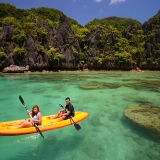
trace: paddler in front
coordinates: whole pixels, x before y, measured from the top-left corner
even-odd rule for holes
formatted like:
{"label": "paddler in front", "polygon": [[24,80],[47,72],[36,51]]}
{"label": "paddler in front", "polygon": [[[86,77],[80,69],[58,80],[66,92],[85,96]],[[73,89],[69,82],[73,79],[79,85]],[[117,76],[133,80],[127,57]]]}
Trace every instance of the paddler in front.
{"label": "paddler in front", "polygon": [[34,105],[32,109],[32,112],[28,111],[27,112],[28,115],[31,115],[32,118],[28,120],[23,121],[10,124],[7,124],[7,126],[11,126],[16,125],[18,126],[15,128],[19,129],[17,128],[24,128],[33,127],[34,126],[34,122],[37,126],[40,125],[41,125],[42,121],[42,115],[41,115],[39,107],[36,105]]}

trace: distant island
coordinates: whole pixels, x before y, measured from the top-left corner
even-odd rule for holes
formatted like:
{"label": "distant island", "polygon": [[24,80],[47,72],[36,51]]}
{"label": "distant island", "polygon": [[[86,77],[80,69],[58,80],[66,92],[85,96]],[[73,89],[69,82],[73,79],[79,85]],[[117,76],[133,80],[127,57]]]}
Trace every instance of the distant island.
{"label": "distant island", "polygon": [[94,19],[83,27],[77,21],[70,18],[60,11],[52,8],[47,8],[43,7],[39,8],[32,8],[28,10],[19,9],[7,3],[0,3],[0,71],[3,71],[5,67],[14,66],[27,67],[31,71],[54,70],[83,70],[87,69],[92,70],[132,70],[136,69],[149,70],[160,70],[160,11],[143,24],[136,20],[128,18],[111,17],[100,19]]}

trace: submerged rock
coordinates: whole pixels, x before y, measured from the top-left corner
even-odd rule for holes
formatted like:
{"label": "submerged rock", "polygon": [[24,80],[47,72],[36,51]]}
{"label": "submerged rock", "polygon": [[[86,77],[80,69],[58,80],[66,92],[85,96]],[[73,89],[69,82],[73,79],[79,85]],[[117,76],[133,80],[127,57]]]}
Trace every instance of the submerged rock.
{"label": "submerged rock", "polygon": [[158,80],[142,80],[136,83],[136,84],[133,82],[125,83],[124,86],[132,88],[136,90],[141,90],[154,92],[158,92],[159,94],[160,90],[160,87],[159,89],[160,83],[160,81]]}
{"label": "submerged rock", "polygon": [[140,98],[140,97],[136,99],[133,100],[136,102],[140,104],[141,105],[148,105],[152,103],[147,100],[149,99],[144,98]]}
{"label": "submerged rock", "polygon": [[108,88],[113,89],[121,87],[121,85],[117,83],[104,83],[104,86]]}
{"label": "submerged rock", "polygon": [[151,135],[157,138],[160,138],[160,107],[146,106],[139,106],[133,107],[135,106],[130,106],[126,108],[124,112],[124,115],[133,122],[142,127],[146,129],[151,132]]}
{"label": "submerged rock", "polygon": [[84,84],[79,86],[80,88],[85,89],[96,89],[100,87],[98,84],[92,83],[90,84]]}

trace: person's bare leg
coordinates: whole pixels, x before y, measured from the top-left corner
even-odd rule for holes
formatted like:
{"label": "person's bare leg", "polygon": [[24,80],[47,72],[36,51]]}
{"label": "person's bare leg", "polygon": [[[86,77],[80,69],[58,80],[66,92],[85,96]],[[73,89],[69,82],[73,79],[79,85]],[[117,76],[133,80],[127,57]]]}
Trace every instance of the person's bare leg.
{"label": "person's bare leg", "polygon": [[19,122],[15,122],[6,124],[6,126],[10,126],[19,125],[23,123],[23,121]]}
{"label": "person's bare leg", "polygon": [[61,112],[59,113],[54,116],[50,116],[49,119],[53,119],[58,118],[60,117],[62,113]]}
{"label": "person's bare leg", "polygon": [[17,129],[20,128],[25,128],[32,127],[33,126],[32,122],[26,121],[24,121],[24,122],[20,124],[20,125],[16,127]]}
{"label": "person's bare leg", "polygon": [[52,116],[51,119],[59,118],[59,114]]}
{"label": "person's bare leg", "polygon": [[62,116],[56,121],[58,122],[63,120],[67,117],[66,116]]}

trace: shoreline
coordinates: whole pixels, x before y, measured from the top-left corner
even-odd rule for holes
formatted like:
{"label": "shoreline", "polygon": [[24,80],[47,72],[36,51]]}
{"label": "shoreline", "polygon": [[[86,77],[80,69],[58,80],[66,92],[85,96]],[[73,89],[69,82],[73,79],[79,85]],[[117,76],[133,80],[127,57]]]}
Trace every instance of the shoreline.
{"label": "shoreline", "polygon": [[50,73],[64,73],[71,72],[75,73],[79,72],[83,73],[84,71],[84,73],[89,72],[130,72],[137,73],[152,72],[160,72],[160,70],[143,70],[139,71],[135,70],[56,70],[58,71],[50,70],[37,71],[39,70],[35,71],[37,70],[33,71],[31,71],[17,72],[18,71],[14,72],[4,72],[0,71],[0,74],[34,74],[35,72],[35,74],[39,73],[37,74],[43,73],[41,74]]}
{"label": "shoreline", "polygon": [[95,71],[100,72],[140,72],[155,71],[160,71],[160,70],[142,70],[138,67],[133,68],[135,69],[128,70],[124,70],[118,69],[116,70],[112,69],[114,70],[101,69],[97,70],[99,69],[87,69],[89,68],[81,69],[52,69],[54,70],[48,69],[40,69],[38,70],[34,69],[30,69],[28,65],[26,66],[21,66],[11,65],[8,67],[6,67],[2,70],[0,70],[0,73],[48,73],[63,72],[97,72]]}

